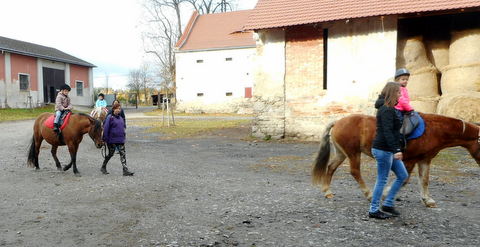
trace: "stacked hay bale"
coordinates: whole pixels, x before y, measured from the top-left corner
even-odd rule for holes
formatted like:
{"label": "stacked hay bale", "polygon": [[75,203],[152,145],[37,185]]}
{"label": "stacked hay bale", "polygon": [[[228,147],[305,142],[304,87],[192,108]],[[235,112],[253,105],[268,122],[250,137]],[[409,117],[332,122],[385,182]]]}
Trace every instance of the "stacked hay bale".
{"label": "stacked hay bale", "polygon": [[437,76],[437,70],[433,64],[429,61],[422,36],[416,36],[405,39],[399,42],[398,67],[403,67],[402,64],[410,71],[411,75],[407,87],[408,89],[412,107],[417,111],[427,113],[435,113],[439,98],[439,92]]}
{"label": "stacked hay bale", "polygon": [[480,121],[480,87],[480,29],[469,29],[465,30],[452,32],[452,39],[449,51],[449,65],[445,67],[442,75],[441,88],[443,93],[437,113],[460,118],[470,121]]}

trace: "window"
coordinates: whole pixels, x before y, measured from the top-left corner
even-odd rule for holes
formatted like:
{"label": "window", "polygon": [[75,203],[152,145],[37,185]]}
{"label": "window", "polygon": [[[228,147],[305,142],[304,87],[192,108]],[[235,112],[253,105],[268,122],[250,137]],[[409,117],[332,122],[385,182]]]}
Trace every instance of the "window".
{"label": "window", "polygon": [[203,63],[205,61],[203,60],[196,60],[196,63]]}
{"label": "window", "polygon": [[81,81],[76,81],[76,90],[77,96],[83,96],[83,82]]}
{"label": "window", "polygon": [[226,92],[226,96],[232,96],[234,94],[231,92]]}
{"label": "window", "polygon": [[197,96],[200,97],[204,96],[204,93],[197,93]]}
{"label": "window", "polygon": [[225,58],[225,61],[232,61],[234,59],[231,57],[227,57],[229,58]]}
{"label": "window", "polygon": [[324,56],[323,67],[323,88],[325,91],[328,87],[327,80],[327,70],[328,48],[328,29],[323,29],[323,52]]}
{"label": "window", "polygon": [[28,74],[19,74],[19,78],[20,90],[29,90],[30,79]]}

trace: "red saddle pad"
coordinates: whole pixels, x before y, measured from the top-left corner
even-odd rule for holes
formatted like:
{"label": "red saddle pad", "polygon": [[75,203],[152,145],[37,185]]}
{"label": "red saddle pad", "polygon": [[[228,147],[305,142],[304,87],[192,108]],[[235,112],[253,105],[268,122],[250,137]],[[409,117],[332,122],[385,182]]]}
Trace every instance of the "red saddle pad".
{"label": "red saddle pad", "polygon": [[[44,123],[45,126],[52,129],[54,128],[54,123],[55,115],[51,115],[53,116],[48,117],[46,121]],[[63,124],[61,125],[60,129],[63,130],[66,126],[68,123],[70,117],[72,113],[70,111],[64,118]]]}

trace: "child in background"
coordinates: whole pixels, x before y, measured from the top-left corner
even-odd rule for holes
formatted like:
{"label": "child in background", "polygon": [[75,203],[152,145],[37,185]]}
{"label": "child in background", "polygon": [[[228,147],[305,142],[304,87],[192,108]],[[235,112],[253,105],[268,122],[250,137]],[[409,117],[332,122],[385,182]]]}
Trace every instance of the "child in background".
{"label": "child in background", "polygon": [[410,104],[410,100],[407,88],[406,89],[408,82],[410,75],[410,74],[408,70],[404,68],[401,68],[396,71],[395,76],[395,81],[399,83],[401,85],[400,89],[401,95],[395,108],[396,109],[402,112],[403,114],[408,113],[414,110],[412,106]]}

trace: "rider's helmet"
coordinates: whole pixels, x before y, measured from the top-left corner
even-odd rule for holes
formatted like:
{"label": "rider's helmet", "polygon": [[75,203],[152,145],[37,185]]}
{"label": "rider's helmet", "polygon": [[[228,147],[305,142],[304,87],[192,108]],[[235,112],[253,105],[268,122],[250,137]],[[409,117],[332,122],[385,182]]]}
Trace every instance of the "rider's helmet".
{"label": "rider's helmet", "polygon": [[60,91],[64,90],[71,91],[71,87],[68,85],[65,84],[60,87]]}
{"label": "rider's helmet", "polygon": [[410,72],[405,68],[401,68],[397,70],[395,74],[395,79],[403,75],[407,75],[410,76]]}

